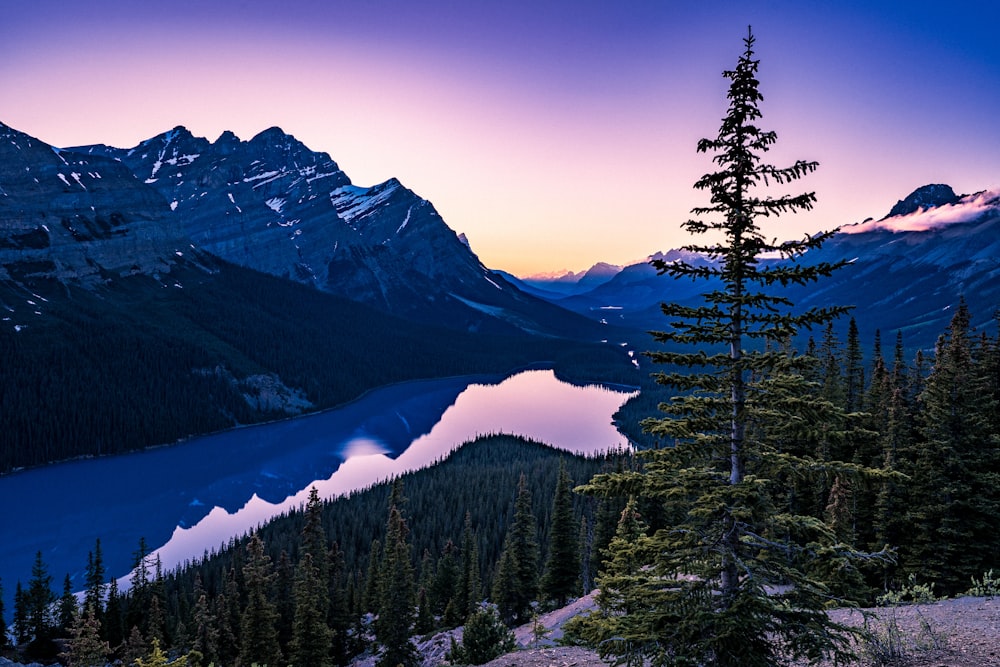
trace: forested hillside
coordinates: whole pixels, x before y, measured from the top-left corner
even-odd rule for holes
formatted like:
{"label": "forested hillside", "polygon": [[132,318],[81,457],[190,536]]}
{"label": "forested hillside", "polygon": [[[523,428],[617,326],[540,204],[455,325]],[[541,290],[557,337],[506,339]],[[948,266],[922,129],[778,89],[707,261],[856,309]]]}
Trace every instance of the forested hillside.
{"label": "forested hillside", "polygon": [[487,372],[498,373],[538,361],[554,362],[558,372],[589,380],[635,383],[633,370],[621,348],[540,337],[474,334],[405,321],[345,299],[203,256],[211,271],[183,261],[163,280],[141,275],[115,280],[104,288],[89,290],[52,281],[37,281],[30,292],[10,284],[0,285],[0,300],[23,326],[0,326],[0,458],[0,472],[78,456],[112,454],[175,441],[188,436],[338,405],[372,388],[403,380]]}
{"label": "forested hillside", "polygon": [[[152,638],[177,651],[197,650],[204,655],[204,663],[232,664],[250,640],[244,618],[252,606],[270,608],[279,648],[286,658],[295,652],[293,643],[305,598],[297,587],[307,559],[322,573],[322,616],[328,623],[338,665],[368,646],[371,617],[365,613],[378,613],[389,588],[411,587],[413,617],[406,624],[421,624],[421,631],[460,625],[481,600],[530,584],[520,600],[576,597],[591,578],[589,557],[610,539],[616,514],[597,502],[570,493],[570,487],[609,467],[625,464],[621,453],[586,459],[512,436],[493,436],[467,444],[439,464],[325,503],[314,496],[306,507],[261,527],[253,536],[233,541],[220,551],[176,572],[163,572],[146,555],[147,547],[139,544],[135,562],[146,562],[132,577],[131,590],[121,595],[114,583],[107,601],[96,605],[97,589],[109,595],[98,544],[88,565],[88,579],[101,637],[123,657],[146,655]],[[519,521],[537,570],[534,583],[496,578],[498,563]],[[70,633],[70,617],[40,629],[28,622],[32,596],[20,593],[14,615],[21,640]],[[380,582],[393,539],[401,541],[410,575]],[[265,603],[255,602],[251,568],[263,568]],[[569,563],[549,563],[553,540],[557,549],[572,546]],[[387,537],[391,507],[397,509],[404,531]],[[569,567],[569,576],[544,575],[557,565]],[[23,589],[37,591],[49,584],[29,583]],[[32,572],[33,580],[48,576],[39,560],[41,574]]]}
{"label": "forested hillside", "polygon": [[[498,605],[497,617],[512,623],[529,620],[534,600],[544,607],[586,592],[600,572],[613,573],[622,563],[603,560],[616,530],[654,532],[669,523],[662,504],[642,497],[623,514],[627,498],[583,496],[569,491],[600,472],[642,470],[642,461],[624,453],[589,460],[506,435],[468,443],[437,465],[329,502],[313,497],[307,507],[275,521],[176,572],[161,572],[139,544],[135,563],[143,563],[126,594],[107,586],[98,544],[88,567],[88,617],[64,599],[65,614],[39,627],[31,622],[34,600],[55,600],[41,554],[27,584],[18,583],[13,617],[21,640],[64,634],[105,643],[103,652],[127,659],[149,654],[152,639],[200,664],[247,664],[252,656],[281,655],[282,664],[344,664],[361,651],[410,651],[408,640],[393,646],[382,621],[391,618],[405,637],[463,624],[484,599]],[[889,559],[873,559],[867,567],[815,572],[833,594],[872,603],[878,594],[920,584],[942,597],[961,593],[998,565],[1000,498],[996,481],[1000,475],[1000,334],[971,330],[966,305],[959,303],[950,327],[940,338],[934,358],[905,359],[901,341],[890,347],[877,338],[865,365],[856,326],[844,345],[829,331],[807,351],[815,360],[809,382],[815,398],[838,405],[851,421],[836,430],[850,438],[823,438],[824,424],[814,424],[819,457],[838,457],[882,472],[876,477],[819,476],[819,481],[790,480],[777,503],[789,504],[836,532],[844,547],[875,551],[888,547]],[[307,634],[317,639],[307,647],[323,656],[321,662],[302,662]],[[401,594],[404,603],[390,614],[388,608]]]}

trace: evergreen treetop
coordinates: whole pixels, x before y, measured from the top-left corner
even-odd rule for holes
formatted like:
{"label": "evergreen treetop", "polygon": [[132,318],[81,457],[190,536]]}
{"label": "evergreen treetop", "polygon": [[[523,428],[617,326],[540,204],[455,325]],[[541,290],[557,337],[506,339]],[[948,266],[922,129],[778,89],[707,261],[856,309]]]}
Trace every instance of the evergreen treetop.
{"label": "evergreen treetop", "polygon": [[[648,535],[613,540],[609,554],[612,565],[626,552],[646,559],[639,570],[616,569],[617,604],[629,604],[629,642],[615,642],[613,623],[591,629],[600,651],[621,663],[670,665],[771,666],[798,659],[847,658],[849,629],[831,622],[823,609],[838,600],[819,575],[831,561],[850,569],[862,556],[838,541],[836,533],[817,516],[799,513],[784,491],[789,480],[816,475],[854,477],[866,471],[822,455],[822,443],[847,427],[840,407],[817,396],[814,385],[801,373],[813,363],[811,357],[794,353],[786,344],[804,327],[821,326],[848,309],[840,306],[799,310],[778,289],[791,285],[807,285],[829,275],[846,262],[798,263],[804,252],[821,247],[832,231],[789,242],[766,241],[757,223],[763,218],[813,208],[815,193],[773,195],[772,187],[785,185],[816,170],[817,163],[799,160],[787,168],[770,165],[762,157],[776,141],[776,133],[760,129],[758,66],[751,31],[736,67],[723,73],[730,80],[728,110],[715,139],[701,139],[696,150],[710,154],[718,169],[697,180],[695,189],[708,191],[711,204],[692,210],[696,217],[681,226],[694,235],[714,233],[718,242],[685,247],[710,261],[703,263],[653,261],[659,273],[708,282],[702,305],[662,304],[670,327],[652,336],[666,347],[648,354],[653,361],[673,368],[657,374],[657,381],[675,391],[671,401],[660,406],[665,417],[646,419],[644,426],[672,446],[642,453],[646,462],[642,472],[598,474],[584,490],[606,496],[636,494],[662,506],[669,525]],[[764,254],[784,261],[761,262]]]}

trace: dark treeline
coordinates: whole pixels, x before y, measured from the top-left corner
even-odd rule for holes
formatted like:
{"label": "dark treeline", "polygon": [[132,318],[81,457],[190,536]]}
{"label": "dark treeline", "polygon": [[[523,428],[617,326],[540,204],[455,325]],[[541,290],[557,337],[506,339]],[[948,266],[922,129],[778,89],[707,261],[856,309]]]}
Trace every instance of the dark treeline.
{"label": "dark treeline", "polygon": [[0,304],[16,305],[19,313],[28,299],[38,311],[19,332],[7,321],[0,329],[0,472],[81,456],[119,453],[231,427],[287,416],[277,405],[254,405],[244,397],[257,391],[248,376],[275,375],[288,387],[300,390],[316,410],[342,404],[373,388],[404,380],[478,373],[500,373],[535,362],[548,361],[559,367],[573,365],[586,379],[635,383],[625,353],[613,346],[534,337],[473,334],[401,320],[365,306],[291,282],[219,262],[212,273],[179,265],[164,284],[143,275],[120,280],[94,292],[52,282],[33,285],[34,293],[0,284]]}
{"label": "dark treeline", "polygon": [[[526,622],[537,608],[557,605],[590,589],[616,530],[636,530],[635,515],[650,533],[669,523],[662,506],[643,497],[625,513],[626,499],[574,495],[570,488],[608,470],[636,470],[641,463],[625,454],[593,459],[572,456],[511,436],[495,436],[464,446],[440,464],[326,503],[313,496],[306,506],[175,572],[162,572],[139,546],[135,563],[144,563],[127,594],[107,589],[97,556],[87,565],[90,607],[56,599],[40,556],[27,585],[17,583],[13,621],[20,640],[68,633],[73,647],[97,645],[96,651],[130,660],[161,646],[190,656],[191,664],[342,664],[364,650],[376,650],[383,664],[414,664],[411,636],[463,624],[485,599],[496,605],[496,617],[511,625]],[[807,379],[815,399],[839,406],[848,424],[807,423],[796,428],[809,436],[784,447],[810,447],[810,457],[851,462],[878,475],[843,475],[841,467],[811,480],[789,479],[779,502],[830,527],[845,546],[875,552],[888,545],[892,560],[874,559],[867,568],[814,573],[838,596],[873,602],[878,594],[917,582],[931,586],[936,595],[958,595],[1000,562],[1000,332],[973,331],[968,310],[962,301],[932,355],[907,356],[901,334],[889,345],[878,334],[865,351],[852,321],[842,342],[830,327],[809,343],[806,352],[814,361]],[[44,609],[61,610],[46,622]],[[634,519],[623,529],[618,520]]]}
{"label": "dark treeline", "polygon": [[[436,465],[324,503],[314,493],[307,504],[177,571],[165,572],[149,558],[145,543],[138,546],[130,591],[123,593],[105,583],[99,542],[87,565],[88,592],[83,605],[62,601],[68,608],[47,622],[30,620],[33,609],[55,601],[40,554],[28,585],[16,584],[14,624],[19,642],[30,642],[29,656],[44,657],[53,637],[68,636],[72,647],[93,644],[127,662],[151,653],[153,645],[188,655],[201,664],[279,664],[339,664],[373,646],[393,660],[406,662],[410,634],[461,625],[486,599],[497,601],[506,622],[528,621],[535,600],[557,604],[588,591],[597,554],[610,540],[619,511],[570,490],[600,471],[629,464],[622,452],[594,457],[575,456],[514,436],[490,436],[465,445]],[[404,643],[396,647],[386,636],[391,596],[402,590],[407,592],[401,607]],[[323,659],[307,656],[314,641],[322,642]],[[306,627],[310,615],[323,623]]]}

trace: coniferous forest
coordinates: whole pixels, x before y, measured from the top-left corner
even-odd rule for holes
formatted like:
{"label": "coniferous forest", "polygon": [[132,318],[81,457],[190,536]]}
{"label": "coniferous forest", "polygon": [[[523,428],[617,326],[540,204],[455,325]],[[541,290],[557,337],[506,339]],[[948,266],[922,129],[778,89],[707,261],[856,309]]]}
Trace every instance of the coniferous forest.
{"label": "coniferous forest", "polygon": [[[634,371],[620,347],[562,339],[463,332],[399,319],[367,306],[208,257],[211,274],[198,267],[179,265],[167,286],[150,277],[136,276],[118,280],[101,292],[40,281],[31,288],[45,315],[19,333],[8,327],[0,328],[0,425],[5,435],[0,442],[0,472],[83,456],[117,454],[222,429],[340,405],[376,387],[407,380],[481,373],[501,373],[542,360],[552,361],[559,377],[635,384]],[[279,382],[293,399],[289,405],[253,400],[262,390],[255,377]],[[24,298],[22,289],[0,284],[0,304]]]}
{"label": "coniferous forest", "polygon": [[[671,523],[666,506],[652,498],[584,495],[577,489],[598,474],[640,474],[647,461],[622,451],[598,458],[578,457],[518,438],[497,435],[467,444],[437,465],[335,500],[312,497],[307,505],[175,571],[164,572],[148,556],[149,546],[137,544],[130,590],[122,592],[103,569],[99,540],[87,564],[88,588],[81,604],[59,587],[59,573],[49,573],[41,556],[22,582],[1,582],[15,588],[15,604],[4,617],[27,655],[43,658],[68,649],[76,664],[97,664],[96,655],[148,660],[155,644],[169,656],[188,655],[188,664],[344,664],[366,650],[407,665],[415,660],[410,639],[465,623],[488,600],[498,621],[512,626],[531,621],[532,614],[581,595],[634,560],[607,550],[613,539],[625,545],[629,531],[650,535]],[[889,345],[878,336],[865,347],[851,331],[843,342],[829,328],[805,350],[813,369],[808,379],[812,398],[837,406],[846,420],[835,432],[818,424],[813,442],[826,456],[880,472],[876,475],[825,474],[806,482],[789,480],[781,499],[834,533],[841,547],[886,554],[857,566],[810,573],[829,585],[830,597],[872,604],[877,596],[915,582],[929,585],[937,596],[957,596],[996,565],[1000,551],[997,423],[1000,403],[1000,332],[973,332],[965,304],[958,302],[950,328],[942,333],[934,354],[906,358],[900,335]]]}

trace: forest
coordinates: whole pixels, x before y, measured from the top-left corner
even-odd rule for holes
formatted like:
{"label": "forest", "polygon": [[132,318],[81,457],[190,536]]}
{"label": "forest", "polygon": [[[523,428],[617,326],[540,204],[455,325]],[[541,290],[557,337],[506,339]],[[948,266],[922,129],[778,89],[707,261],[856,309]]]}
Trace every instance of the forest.
{"label": "forest", "polygon": [[[411,637],[465,624],[474,614],[512,625],[529,622],[534,614],[586,593],[613,563],[607,550],[626,513],[627,497],[579,493],[595,475],[642,470],[644,458],[624,451],[587,459],[511,436],[494,436],[468,443],[439,464],[340,498],[320,499],[314,495],[305,507],[273,521],[178,570],[165,572],[148,557],[148,545],[138,544],[130,589],[122,592],[104,573],[98,541],[87,565],[88,584],[82,605],[68,592],[57,598],[41,554],[24,584],[17,582],[11,629],[25,656],[54,657],[56,642],[80,665],[97,656],[149,660],[155,642],[169,656],[187,656],[188,664],[247,665],[252,664],[341,665],[370,650],[386,664],[413,664]],[[866,353],[852,322],[844,342],[830,328],[802,354],[809,359],[808,385],[815,397],[840,406],[850,423],[838,431],[851,437],[818,438],[826,458],[848,461],[883,474],[850,478],[833,474],[786,485],[776,502],[791,503],[835,532],[842,544],[866,551],[885,551],[889,556],[821,575],[838,598],[873,604],[878,595],[919,581],[939,596],[958,595],[997,564],[1000,454],[1000,334],[971,330],[968,309],[959,301],[950,328],[942,334],[933,354],[905,358],[901,334],[887,347],[878,334]],[[669,524],[664,504],[639,496],[635,505],[648,535]]]}
{"label": "forest", "polygon": [[[558,375],[569,379],[637,384],[636,375],[624,352],[616,346],[540,337],[476,334],[402,320],[366,306],[291,282],[208,258],[211,270],[179,264],[165,285],[152,277],[132,276],[93,291],[54,282],[34,284],[32,294],[0,283],[0,304],[22,303],[28,297],[41,311],[22,330],[0,326],[0,427],[6,436],[0,442],[0,473],[77,457],[122,453],[236,426],[289,416],[280,406],[253,403],[259,389],[247,378],[258,375],[277,377],[291,391],[299,391],[311,410],[339,406],[373,388],[407,380],[481,373],[502,373],[538,362],[552,362]],[[300,402],[291,413],[304,410]]]}

